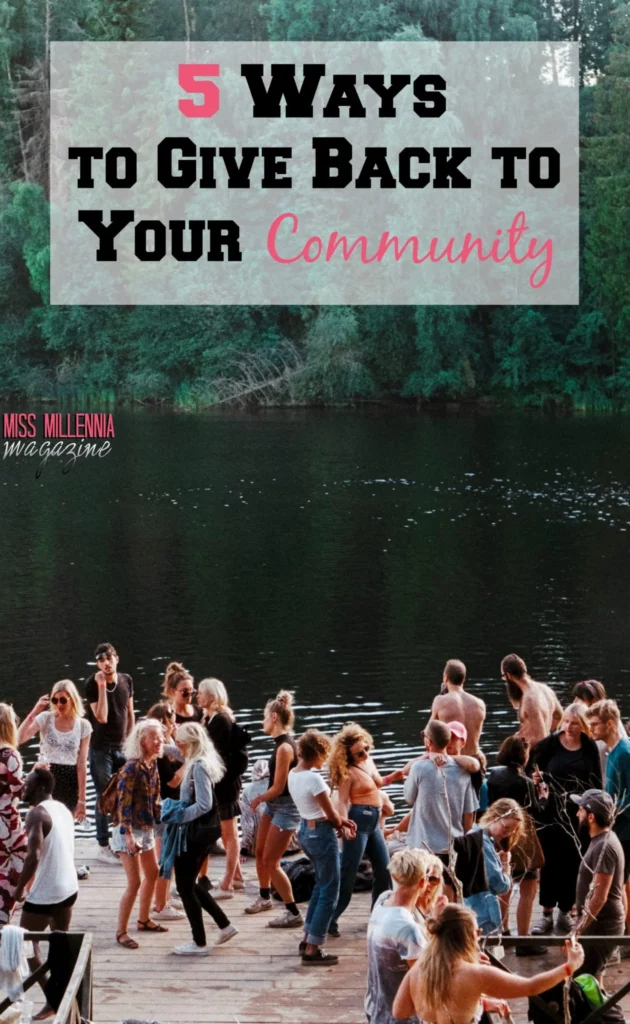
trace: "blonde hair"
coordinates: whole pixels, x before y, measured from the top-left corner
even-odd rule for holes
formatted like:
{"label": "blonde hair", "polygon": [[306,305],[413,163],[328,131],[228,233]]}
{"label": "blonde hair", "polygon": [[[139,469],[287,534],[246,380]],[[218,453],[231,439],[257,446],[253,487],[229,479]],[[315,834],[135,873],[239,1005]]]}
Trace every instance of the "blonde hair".
{"label": "blonde hair", "polygon": [[142,720],[135,725],[132,731],[129,735],[124,745],[124,754],[127,760],[135,759],[140,760],[144,757],[143,745],[143,740],[146,734],[153,729],[158,730],[161,737],[163,736],[162,727],[162,723],[156,719],[147,718]]}
{"label": "blonde hair", "polygon": [[170,662],[166,668],[162,690],[162,694],[166,699],[171,700],[172,696],[178,685],[182,680],[189,680],[193,683],[193,677],[189,671],[180,663],[176,662]]}
{"label": "blonde hair", "polygon": [[2,702],[0,705],[0,744],[8,746],[16,750],[18,746],[17,733],[18,720],[13,707],[9,704]]}
{"label": "blonde hair", "polygon": [[611,699],[603,699],[593,704],[587,709],[587,717],[597,717],[605,724],[611,721],[618,725],[621,719],[619,708],[616,702]]}
{"label": "blonde hair", "polygon": [[286,690],[281,690],[275,698],[269,700],[265,707],[265,714],[270,713],[276,714],[283,726],[289,730],[293,727],[295,717],[293,709],[293,696],[291,692]]}
{"label": "blonde hair", "polygon": [[458,961],[476,963],[480,959],[477,938],[477,922],[474,912],[467,907],[449,903],[435,919],[427,919],[426,926],[431,939],[419,959],[417,969],[419,1008],[424,1019],[435,1018],[448,1007],[453,1005],[453,974]]}
{"label": "blonde hair", "polygon": [[508,818],[516,820],[517,824],[516,828],[509,838],[509,843],[510,847],[516,845],[523,834],[525,829],[525,815],[523,809],[514,799],[508,798],[500,798],[492,803],[480,818],[478,823],[481,828],[486,827],[496,821]]}
{"label": "blonde hair", "polygon": [[[427,853],[428,860],[427,873],[427,877],[434,873],[443,879],[444,866],[442,861],[436,855]],[[425,908],[427,912],[431,912],[434,903],[442,891],[442,884],[433,888],[429,887],[423,897]]]}
{"label": "blonde hair", "polygon": [[177,729],[176,738],[177,743],[184,744],[187,749],[185,763],[187,775],[195,763],[202,762],[206,769],[212,783],[215,784],[221,780],[225,773],[225,766],[215,747],[204,728],[198,723],[182,723]]}
{"label": "blonde hair", "polygon": [[51,690],[51,698],[57,693],[62,691],[68,694],[75,717],[84,717],[85,713],[83,702],[75,685],[70,679],[63,679],[55,682]]}
{"label": "blonde hair", "polygon": [[588,708],[581,702],[577,701],[569,705],[564,711],[560,725],[560,729],[562,729],[562,724],[567,715],[572,715],[576,717],[580,724],[582,732],[590,738],[592,733],[587,714]]}
{"label": "blonde hair", "polygon": [[234,715],[229,703],[229,697],[225,686],[223,682],[216,678],[205,678],[199,682],[197,692],[197,703],[202,707],[200,698],[211,697],[214,706],[214,710],[218,712],[226,712],[234,721]]}
{"label": "blonde hair", "polygon": [[348,771],[351,766],[350,757],[350,749],[356,742],[363,740],[371,749],[373,745],[373,738],[364,728],[356,723],[351,722],[344,726],[333,739],[331,753],[328,760],[328,771],[332,784],[336,789],[348,776]]}
{"label": "blonde hair", "polygon": [[428,872],[431,855],[425,851],[414,848],[407,848],[393,853],[389,867],[390,873],[395,882],[400,886],[409,888],[418,886],[422,880],[426,878]]}

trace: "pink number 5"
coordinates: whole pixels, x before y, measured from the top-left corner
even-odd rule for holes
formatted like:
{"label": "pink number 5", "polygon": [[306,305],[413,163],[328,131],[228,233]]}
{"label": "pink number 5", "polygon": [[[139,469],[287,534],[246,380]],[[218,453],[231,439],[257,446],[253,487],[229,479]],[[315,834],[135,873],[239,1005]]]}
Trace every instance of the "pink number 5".
{"label": "pink number 5", "polygon": [[217,64],[180,64],[178,70],[180,88],[189,93],[202,94],[204,98],[203,103],[199,104],[189,99],[179,99],[179,111],[187,117],[212,117],[219,109],[219,88],[215,83],[205,80],[209,77],[219,76],[221,67]]}

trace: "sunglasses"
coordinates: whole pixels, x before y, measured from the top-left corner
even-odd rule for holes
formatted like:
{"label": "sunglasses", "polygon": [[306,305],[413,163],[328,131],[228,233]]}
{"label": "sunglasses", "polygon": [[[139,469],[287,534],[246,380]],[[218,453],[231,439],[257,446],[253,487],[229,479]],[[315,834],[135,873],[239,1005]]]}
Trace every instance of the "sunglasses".
{"label": "sunglasses", "polygon": [[112,653],[102,653],[96,656],[96,661],[99,662],[105,660],[115,660],[116,655]]}
{"label": "sunglasses", "polygon": [[193,688],[189,689],[184,689],[176,691],[181,695],[184,696],[190,696],[195,692]]}
{"label": "sunglasses", "polygon": [[368,756],[368,751],[364,749],[357,752],[353,755],[357,758],[367,758]]}
{"label": "sunglasses", "polygon": [[51,703],[55,705],[57,704],[64,705],[68,703],[68,698],[66,697],[54,697],[51,699]]}
{"label": "sunglasses", "polygon": [[443,879],[439,876],[428,876],[428,882],[432,884],[439,884],[442,880]]}

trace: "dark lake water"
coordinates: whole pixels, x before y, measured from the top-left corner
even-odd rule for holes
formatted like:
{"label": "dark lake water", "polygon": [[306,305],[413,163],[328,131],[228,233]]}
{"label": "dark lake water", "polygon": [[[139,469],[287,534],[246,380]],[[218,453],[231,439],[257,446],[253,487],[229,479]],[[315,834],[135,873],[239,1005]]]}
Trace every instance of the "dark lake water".
{"label": "dark lake water", "polygon": [[483,745],[490,756],[516,722],[498,673],[501,656],[514,650],[525,658],[533,676],[555,685],[562,700],[581,677],[599,677],[628,713],[630,572],[627,554],[630,525],[630,420],[618,418],[550,418],[534,415],[418,415],[411,412],[303,411],[218,415],[117,412],[112,455],[81,464],[64,477],[52,460],[37,481],[33,462],[1,462],[0,537],[2,650],[1,694],[23,715],[57,678],[70,677],[80,684],[93,671],[92,652],[97,641],[113,641],[136,684],[138,709],[144,711],[159,695],[161,674],[168,659],[182,660],[198,680],[209,674],[224,679],[243,721],[254,724],[256,752],[269,749],[258,725],[265,700],[283,686],[296,692],[298,730],[313,724],[332,732],[349,720],[360,720],[375,736],[377,761],[385,769],[401,765],[417,744],[447,657],[460,657],[468,665],[470,690],[486,699],[490,712]]}

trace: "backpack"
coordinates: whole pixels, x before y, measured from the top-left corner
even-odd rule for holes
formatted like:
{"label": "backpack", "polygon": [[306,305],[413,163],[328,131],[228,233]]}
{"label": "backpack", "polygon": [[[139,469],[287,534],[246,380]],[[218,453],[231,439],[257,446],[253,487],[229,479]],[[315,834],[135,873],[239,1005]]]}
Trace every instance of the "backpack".
{"label": "backpack", "polygon": [[[564,1024],[564,983],[562,982],[536,997],[529,997],[528,1020],[535,1024],[550,1024],[551,1019],[537,1004],[537,1000],[543,1000],[555,1014],[555,1018],[560,1024]],[[571,1024],[582,1024],[592,1012],[593,1008],[582,987],[571,979],[569,996],[570,1016]]]}
{"label": "backpack", "polygon": [[229,764],[227,767],[230,775],[235,776],[243,775],[247,769],[249,760],[246,747],[251,744],[251,737],[248,731],[241,725],[237,721],[233,721],[230,736],[230,741]]}
{"label": "backpack", "polygon": [[118,798],[118,793],[117,793],[119,778],[122,769],[119,769],[110,779],[97,802],[99,811],[104,814],[112,816],[117,808]]}

